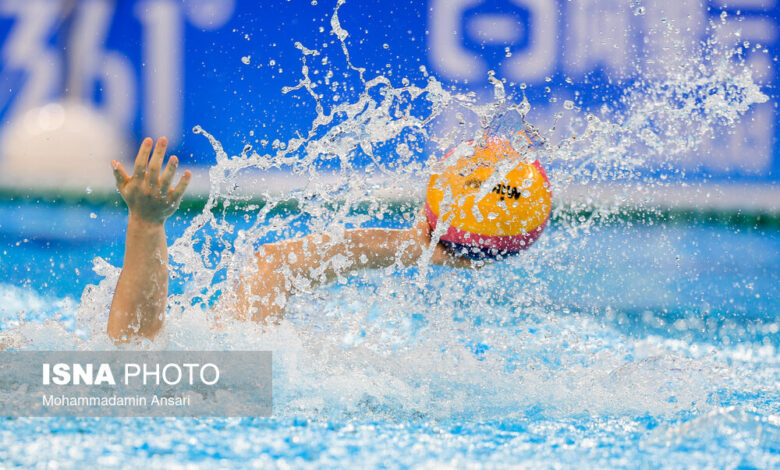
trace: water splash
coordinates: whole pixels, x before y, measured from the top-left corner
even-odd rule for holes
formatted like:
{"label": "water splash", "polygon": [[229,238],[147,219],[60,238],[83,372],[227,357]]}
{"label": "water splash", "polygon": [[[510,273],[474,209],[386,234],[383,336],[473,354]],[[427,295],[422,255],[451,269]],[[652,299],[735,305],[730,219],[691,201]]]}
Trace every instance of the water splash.
{"label": "water splash", "polygon": [[[179,349],[272,349],[275,353],[274,381],[276,414],[332,417],[376,415],[392,419],[525,417],[541,413],[556,416],[646,414],[672,416],[713,407],[712,394],[727,387],[736,372],[651,337],[637,341],[585,312],[569,312],[545,280],[545,271],[585,270],[569,254],[589,239],[586,235],[617,212],[619,204],[597,207],[586,217],[581,210],[593,204],[586,199],[555,208],[553,228],[528,252],[474,272],[429,267],[427,258],[417,267],[338,277],[336,284],[296,295],[289,301],[285,320],[273,328],[228,321],[218,330],[211,329],[217,299],[235,287],[263,242],[313,233],[328,233],[337,241],[347,228],[394,223],[409,226],[421,202],[413,196],[401,200],[401,211],[378,194],[415,194],[447,149],[457,147],[457,154],[473,151],[473,143],[509,122],[522,123],[532,107],[526,98],[516,99],[493,72],[488,77],[495,90],[493,100],[480,103],[474,95],[446,91],[434,77],[426,76],[422,86],[403,79],[401,87],[382,75],[366,79],[366,69],[353,66],[338,12],[345,0],[340,0],[331,18],[331,32],[341,43],[347,70],[357,73],[362,89],[355,98],[327,108],[310,78],[311,59],[320,53],[297,43],[302,55],[301,80],[281,93],[307,92],[316,103],[311,126],[292,139],[274,144],[274,152],[261,154],[246,145],[238,155],[230,155],[217,139],[199,126],[192,130],[210,140],[217,162],[209,171],[210,191],[205,207],[170,248],[172,277],[183,284],[182,292],[169,296],[168,322],[161,339],[145,347]],[[534,153],[548,169],[554,194],[574,184],[638,180],[643,167],[662,158],[672,162],[698,147],[704,137],[735,123],[752,105],[766,100],[744,65],[707,42],[698,55],[660,79],[640,79],[627,89],[617,107],[604,109],[601,116],[578,114],[569,125],[568,136],[557,144],[539,137]],[[104,332],[107,311],[119,269],[99,261],[95,268],[106,278],[85,291],[76,318],[91,334],[75,346],[86,349],[111,347]],[[268,171],[282,171],[301,177],[302,186],[289,194],[273,194],[263,189],[263,179]],[[437,125],[448,116],[458,116],[459,125],[442,133]],[[258,203],[240,183],[248,180],[263,200]]]}

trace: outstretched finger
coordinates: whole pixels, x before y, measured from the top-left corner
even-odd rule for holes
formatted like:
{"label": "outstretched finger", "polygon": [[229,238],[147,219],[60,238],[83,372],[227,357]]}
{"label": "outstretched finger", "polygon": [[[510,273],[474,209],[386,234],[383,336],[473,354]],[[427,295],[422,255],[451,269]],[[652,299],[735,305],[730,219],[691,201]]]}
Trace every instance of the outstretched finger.
{"label": "outstretched finger", "polygon": [[162,193],[166,193],[171,185],[178,165],[178,158],[175,156],[171,156],[169,159],[165,169],[160,179],[160,190]]}
{"label": "outstretched finger", "polygon": [[153,143],[151,138],[145,138],[141,144],[135,162],[133,178],[138,179],[142,179],[146,170],[146,167],[149,156],[150,151]]}
{"label": "outstretched finger", "polygon": [[179,201],[182,197],[191,179],[192,173],[188,170],[184,172],[184,173],[180,181],[176,187],[171,194],[173,201]]}
{"label": "outstretched finger", "polygon": [[113,171],[114,176],[116,180],[116,185],[119,190],[130,178],[126,171],[120,163],[116,161],[112,161],[111,164]]}
{"label": "outstretched finger", "polygon": [[168,142],[165,137],[160,137],[157,141],[156,145],[150,160],[147,175],[149,184],[154,187],[158,185],[158,179],[167,147]]}

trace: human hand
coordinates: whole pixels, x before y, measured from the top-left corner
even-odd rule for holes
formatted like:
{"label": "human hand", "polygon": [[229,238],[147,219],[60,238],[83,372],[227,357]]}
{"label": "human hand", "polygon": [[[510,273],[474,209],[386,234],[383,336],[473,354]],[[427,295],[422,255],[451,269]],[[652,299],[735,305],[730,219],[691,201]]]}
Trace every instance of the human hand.
{"label": "human hand", "polygon": [[176,188],[171,188],[178,163],[177,156],[171,156],[161,176],[160,172],[168,143],[166,137],[160,137],[150,159],[149,157],[153,142],[151,138],[145,138],[140,147],[136,158],[133,176],[129,176],[121,164],[115,160],[111,162],[116,182],[116,186],[128,207],[131,217],[137,217],[148,223],[157,224],[163,224],[166,219],[175,212],[179,205],[192,175],[190,171],[185,171]]}
{"label": "human hand", "polygon": [[[483,266],[486,262],[474,260],[454,254],[441,243],[437,243],[431,257],[431,263],[439,265],[444,265],[450,267],[475,269]],[[423,207],[418,218],[418,222],[415,227],[419,242],[423,249],[429,246],[431,242],[432,232],[428,222],[425,207]]]}

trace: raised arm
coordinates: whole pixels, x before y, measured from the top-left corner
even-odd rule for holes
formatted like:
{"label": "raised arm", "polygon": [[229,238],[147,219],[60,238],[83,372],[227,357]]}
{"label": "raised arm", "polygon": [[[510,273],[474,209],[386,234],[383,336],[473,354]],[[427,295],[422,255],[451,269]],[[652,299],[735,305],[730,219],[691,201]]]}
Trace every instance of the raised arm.
{"label": "raised arm", "polygon": [[[291,295],[299,291],[305,291],[360,269],[389,267],[393,265],[410,266],[418,262],[431,242],[427,220],[421,219],[417,226],[409,229],[363,229],[345,230],[343,238],[335,239],[328,235],[313,234],[299,239],[289,240],[264,245],[257,254],[257,265],[255,270],[246,274],[238,287],[235,299],[227,302],[240,319],[266,321],[280,318]],[[431,255],[431,263],[458,267],[475,267],[476,262],[452,255],[438,243]]]}
{"label": "raised arm", "polygon": [[109,315],[107,333],[116,342],[125,342],[136,337],[154,338],[162,326],[168,291],[168,257],[164,222],[177,209],[191,177],[191,173],[186,171],[175,189],[171,187],[178,162],[176,156],[171,156],[164,171],[160,174],[168,141],[164,137],[159,139],[150,160],[149,156],[153,144],[152,139],[146,138],[142,143],[137,155],[133,176],[129,176],[120,163],[113,160],[112,164],[118,190],[127,204],[129,212],[125,252],[123,266],[114,295]]}
{"label": "raised arm", "polygon": [[[388,267],[394,264],[409,266],[417,263],[429,247],[431,240],[427,221],[423,219],[414,228],[400,230],[378,229],[363,229],[347,230],[338,240],[329,235],[316,235],[264,245],[258,253],[255,268],[243,277],[236,291],[225,296],[221,306],[240,319],[260,321],[281,317],[290,295],[311,289],[359,269]],[[175,190],[171,188],[178,161],[175,156],[171,156],[164,172],[160,174],[167,144],[166,138],[160,138],[149,160],[153,141],[146,138],[139,149],[132,178],[127,174],[120,163],[112,162],[118,188],[129,209],[127,236],[124,262],[110,310],[107,333],[116,342],[125,342],[138,337],[153,339],[163,325],[168,286],[168,258],[164,222],[177,209],[191,176],[187,170]],[[440,245],[436,245],[431,254],[431,262],[456,267],[474,267],[474,262],[450,254]]]}

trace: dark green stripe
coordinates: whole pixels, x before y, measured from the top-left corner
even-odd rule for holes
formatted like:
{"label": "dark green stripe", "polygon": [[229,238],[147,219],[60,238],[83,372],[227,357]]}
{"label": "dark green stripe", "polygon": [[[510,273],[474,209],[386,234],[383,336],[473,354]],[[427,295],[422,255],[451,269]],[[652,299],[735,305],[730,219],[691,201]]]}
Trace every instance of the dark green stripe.
{"label": "dark green stripe", "polygon": [[[621,221],[630,221],[643,224],[654,223],[681,224],[710,224],[760,228],[780,228],[780,211],[726,210],[703,208],[625,208],[618,212],[600,216],[599,223],[607,223]],[[79,192],[38,191],[32,194],[17,190],[0,189],[0,202],[5,204],[14,203],[79,206],[86,207],[113,207],[124,210],[124,203],[117,193],[95,192],[90,194]],[[387,213],[409,217],[415,213],[422,203],[413,199],[399,200],[379,200],[379,206]],[[245,200],[233,200],[226,209],[222,201],[212,210],[216,212],[239,213],[246,211],[246,206],[253,205],[263,207],[266,202],[261,198],[252,198]],[[594,216],[594,209],[578,209],[556,208],[552,218],[553,223],[567,220],[588,218]],[[189,196],[182,201],[181,212],[201,212],[207,202],[206,198]],[[294,198],[277,203],[271,215],[299,212],[299,203]],[[369,212],[373,201],[362,201],[352,205],[350,213],[365,214]],[[343,208],[343,202],[324,204],[328,209],[335,210]]]}

